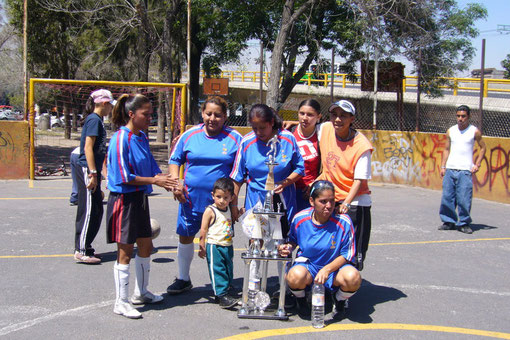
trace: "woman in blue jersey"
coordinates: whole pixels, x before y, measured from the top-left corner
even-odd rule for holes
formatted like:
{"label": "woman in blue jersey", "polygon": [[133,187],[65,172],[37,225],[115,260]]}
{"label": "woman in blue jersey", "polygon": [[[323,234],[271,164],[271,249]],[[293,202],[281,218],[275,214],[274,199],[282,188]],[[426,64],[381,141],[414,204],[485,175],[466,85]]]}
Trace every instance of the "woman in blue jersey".
{"label": "woman in blue jersey", "polygon": [[267,145],[268,141],[277,136],[279,142],[276,147],[276,162],[280,164],[274,168],[275,193],[273,202],[275,206],[281,202],[281,211],[286,211],[287,218],[282,218],[282,228],[283,236],[286,237],[289,223],[296,212],[296,191],[294,183],[304,175],[304,161],[298,149],[296,140],[292,133],[282,129],[282,121],[275,111],[263,104],[256,104],[251,108],[248,118],[253,131],[244,136],[238,151],[234,167],[230,176],[235,182],[235,195],[236,198],[243,183],[247,182],[246,197],[244,207],[247,210],[251,208],[259,201],[264,204],[266,193],[265,186],[268,175],[268,167],[265,163],[268,159],[267,154],[271,147]]}
{"label": "woman in blue jersey", "polygon": [[196,234],[200,230],[202,217],[205,208],[213,203],[211,194],[214,182],[219,178],[228,177],[232,169],[234,161],[242,136],[236,131],[226,126],[227,114],[227,102],[220,97],[209,97],[202,106],[202,113],[203,123],[195,126],[183,133],[176,144],[169,160],[169,171],[173,178],[178,178],[180,165],[185,165],[183,184],[174,190],[175,198],[180,202],[177,225],[177,234],[179,235],[178,256],[179,275],[167,289],[168,294],[178,294],[191,289],[190,268],[194,253],[194,247],[193,240]]}
{"label": "woman in blue jersey", "polygon": [[289,242],[280,246],[279,251],[281,256],[289,256],[298,245],[299,247],[293,267],[288,271],[286,279],[289,287],[297,299],[300,314],[305,315],[309,314],[310,308],[306,300],[305,289],[314,283],[324,284],[326,289],[332,293],[335,304],[334,319],[342,319],[345,312],[346,302],[359,288],[361,284],[361,276],[359,272],[351,263],[355,255],[355,247],[354,232],[352,222],[347,214],[335,215],[335,188],[331,182],[320,180],[312,184],[310,192],[310,208],[303,210],[295,215],[288,238]]}
{"label": "woman in blue jersey", "polygon": [[159,302],[163,300],[163,296],[152,294],[147,288],[149,279],[150,259],[152,244],[149,206],[147,195],[152,192],[152,185],[157,185],[169,190],[176,186],[178,181],[171,179],[170,175],[163,175],[150,151],[148,139],[143,131],[147,129],[150,123],[153,110],[148,98],[140,94],[134,95],[123,94],[119,99],[113,111],[112,122],[121,128],[111,137],[108,152],[108,188],[110,192],[107,208],[107,243],[117,243],[118,250],[116,262],[114,266],[114,274],[116,289],[116,300],[114,308],[114,313],[130,318],[140,318],[142,314],[128,303],[129,283],[129,265],[133,252],[135,242],[138,250],[135,260],[136,278],[134,293],[130,300],[133,305]]}

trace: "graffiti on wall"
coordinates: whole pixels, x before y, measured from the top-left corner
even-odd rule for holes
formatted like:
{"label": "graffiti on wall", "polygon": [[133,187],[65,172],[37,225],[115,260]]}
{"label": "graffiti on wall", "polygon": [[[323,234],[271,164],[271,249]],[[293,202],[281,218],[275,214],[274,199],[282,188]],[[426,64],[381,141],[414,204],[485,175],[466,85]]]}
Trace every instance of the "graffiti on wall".
{"label": "graffiti on wall", "polygon": [[[447,140],[446,134],[385,131],[363,131],[371,141],[374,147],[372,158],[372,180],[379,182],[413,185],[438,190],[442,190],[442,180],[440,176],[440,170],[442,159],[442,155],[446,146]],[[487,149],[479,171],[473,177],[475,196],[501,202],[510,203],[510,139],[484,137]],[[475,142],[474,157],[478,156],[480,151],[478,146]]]}
{"label": "graffiti on wall", "polygon": [[[415,162],[413,156],[414,152],[413,148],[414,142],[412,138],[409,140],[396,133],[389,134],[391,135],[381,137],[382,151],[382,160],[373,160],[372,165],[373,176],[382,176],[385,180],[395,179],[399,181],[419,181],[421,180],[419,163]],[[372,142],[375,146],[374,142],[378,139],[377,134],[372,135]]]}
{"label": "graffiti on wall", "polygon": [[29,147],[28,122],[0,122],[0,179],[8,179],[27,178],[29,170]]}

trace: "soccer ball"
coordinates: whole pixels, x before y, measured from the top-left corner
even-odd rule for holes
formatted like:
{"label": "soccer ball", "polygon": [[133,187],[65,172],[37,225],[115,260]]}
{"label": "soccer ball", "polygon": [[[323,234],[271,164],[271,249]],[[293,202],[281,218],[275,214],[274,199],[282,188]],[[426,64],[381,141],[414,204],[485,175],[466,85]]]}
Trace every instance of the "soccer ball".
{"label": "soccer ball", "polygon": [[160,233],[161,229],[159,222],[155,219],[151,218],[150,220],[151,224],[152,235],[152,239],[154,239],[158,237]]}

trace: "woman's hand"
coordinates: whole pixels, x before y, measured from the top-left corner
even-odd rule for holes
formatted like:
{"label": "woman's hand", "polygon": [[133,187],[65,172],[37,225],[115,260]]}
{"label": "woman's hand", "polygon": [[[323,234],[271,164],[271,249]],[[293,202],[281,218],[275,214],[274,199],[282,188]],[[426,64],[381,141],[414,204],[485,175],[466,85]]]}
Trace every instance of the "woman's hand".
{"label": "woman's hand", "polygon": [[350,205],[345,203],[344,201],[338,208],[338,213],[343,214],[347,214],[350,208]]}
{"label": "woman's hand", "polygon": [[88,175],[90,180],[86,187],[86,188],[92,192],[95,192],[98,183],[97,178],[97,173],[95,174],[90,174]]}
{"label": "woman's hand", "polygon": [[292,184],[293,182],[287,178],[280,182],[277,182],[274,191],[275,194],[279,194],[283,192],[284,188]]}
{"label": "woman's hand", "polygon": [[179,201],[178,202],[183,204],[186,203],[185,190],[183,186],[181,185],[176,186],[178,187],[173,188],[174,201],[175,200]]}
{"label": "woman's hand", "polygon": [[287,257],[291,255],[293,250],[293,246],[291,244],[287,243],[288,244],[282,244],[278,246],[278,252],[281,257]]}
{"label": "woman's hand", "polygon": [[327,280],[329,276],[330,272],[328,268],[327,267],[323,267],[317,274],[315,278],[315,283],[322,284],[324,284]]}
{"label": "woman's hand", "polygon": [[161,187],[162,187],[168,191],[169,191],[178,184],[178,180],[171,177],[171,175],[167,174],[157,174],[155,177],[154,175],[155,183],[153,183]]}

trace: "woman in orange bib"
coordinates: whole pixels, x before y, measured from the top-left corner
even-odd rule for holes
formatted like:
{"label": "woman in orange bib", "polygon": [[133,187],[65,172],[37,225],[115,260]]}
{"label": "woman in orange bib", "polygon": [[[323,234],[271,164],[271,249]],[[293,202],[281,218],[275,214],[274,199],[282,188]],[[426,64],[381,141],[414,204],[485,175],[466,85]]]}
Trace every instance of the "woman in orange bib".
{"label": "woman in orange bib", "polygon": [[354,264],[359,270],[363,270],[363,263],[368,247],[371,228],[371,199],[368,181],[371,177],[371,155],[373,148],[370,142],[364,135],[352,128],[352,124],[355,118],[355,109],[352,103],[346,100],[341,100],[329,106],[330,121],[322,124],[319,133],[319,145],[321,157],[322,172],[316,180],[327,180],[333,183],[335,187],[335,199],[338,208],[338,212],[348,214],[352,220],[355,231],[356,253]]}

